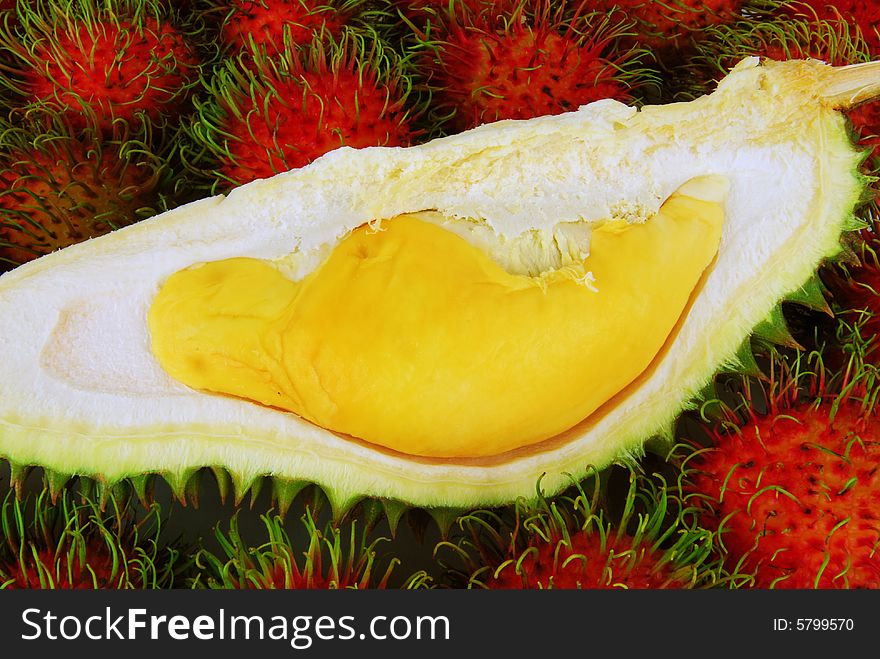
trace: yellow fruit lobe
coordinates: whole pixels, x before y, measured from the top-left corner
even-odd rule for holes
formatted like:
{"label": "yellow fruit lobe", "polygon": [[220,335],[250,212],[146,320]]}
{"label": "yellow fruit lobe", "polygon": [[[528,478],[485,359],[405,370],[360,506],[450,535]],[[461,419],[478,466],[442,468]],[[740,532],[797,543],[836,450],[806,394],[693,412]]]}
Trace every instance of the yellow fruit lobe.
{"label": "yellow fruit lobe", "polygon": [[234,396],[295,413],[324,428],[408,454],[429,457],[489,457],[543,441],[582,421],[641,374],[663,347],[719,246],[727,180],[707,175],[687,182],[647,221],[638,225],[612,219],[592,231],[589,256],[581,262],[532,276],[512,274],[460,236],[412,213],[381,222],[380,227],[361,226],[345,237],[319,267],[299,281],[291,281],[268,261],[236,258],[193,266],[169,276],[152,304],[148,317],[154,355],[170,375],[192,388]]}

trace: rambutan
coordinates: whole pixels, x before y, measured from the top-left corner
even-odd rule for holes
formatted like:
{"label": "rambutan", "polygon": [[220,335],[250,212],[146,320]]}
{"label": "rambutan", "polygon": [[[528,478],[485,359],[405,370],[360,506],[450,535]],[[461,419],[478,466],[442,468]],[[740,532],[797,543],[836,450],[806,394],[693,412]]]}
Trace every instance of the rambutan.
{"label": "rambutan", "polygon": [[574,110],[586,103],[605,98],[630,101],[635,88],[649,80],[648,71],[639,67],[644,51],[616,48],[626,29],[594,14],[584,14],[582,5],[573,7],[565,3],[521,3],[510,13],[478,11],[465,4],[452,4],[433,29],[420,34],[422,54],[419,64],[432,100],[432,111],[439,121],[447,120],[455,131],[503,119],[522,119]]}
{"label": "rambutan", "polygon": [[383,573],[377,575],[377,547],[384,539],[380,537],[368,543],[366,532],[356,532],[356,522],[351,522],[347,534],[331,523],[319,530],[311,510],[307,508],[301,519],[306,538],[299,549],[285,529],[283,519],[277,515],[261,515],[268,536],[266,542],[256,547],[248,547],[239,532],[237,516],[231,519],[228,534],[217,528],[215,534],[223,553],[219,557],[206,550],[200,551],[196,560],[197,566],[203,570],[203,575],[196,580],[196,587],[231,589],[352,589],[385,588],[398,560],[390,558]]}
{"label": "rambutan", "polygon": [[739,407],[722,406],[724,419],[711,432],[711,446],[694,451],[685,461],[685,489],[704,526],[718,529],[727,567],[736,574],[749,576],[741,584],[762,588],[880,588],[880,555],[876,550],[880,537],[880,438],[876,416],[876,373],[869,369],[843,375],[839,384],[826,383],[820,364],[815,374],[799,370],[803,357],[790,366],[776,361],[760,397],[754,396],[755,383],[746,386]]}
{"label": "rambutan", "polygon": [[77,128],[92,123],[106,130],[120,120],[131,126],[145,122],[166,122],[178,115],[198,77],[200,58],[188,35],[174,24],[174,15],[158,0],[116,0],[106,3],[66,0],[52,3],[19,3],[16,21],[0,24],[0,48],[13,62],[6,67],[8,75],[0,79],[18,100],[10,102],[30,109],[41,108],[60,115]]}
{"label": "rambutan", "polygon": [[549,501],[540,495],[536,501],[518,500],[512,510],[513,522],[494,511],[478,511],[460,518],[459,525],[466,534],[455,543],[441,542],[437,549],[452,548],[465,565],[464,570],[452,570],[453,579],[467,586],[494,589],[606,589],[615,588],[648,589],[706,587],[721,578],[717,565],[709,561],[713,540],[712,533],[700,528],[686,526],[684,511],[677,496],[660,478],[647,478],[628,467],[629,482],[622,514],[617,524],[610,523],[608,512],[599,506],[598,481],[591,497],[579,485],[576,497]]}
{"label": "rambutan", "polygon": [[162,191],[171,174],[165,161],[140,140],[126,139],[104,140],[96,131],[85,131],[77,138],[59,126],[48,132],[36,132],[40,126],[18,126],[0,125],[0,262],[16,265],[72,244],[101,235],[154,214],[167,206]]}
{"label": "rambutan", "polygon": [[826,268],[824,275],[838,311],[839,329],[839,348],[861,361],[876,364],[880,358],[880,284],[880,236],[877,224],[876,209],[870,209],[868,225],[858,233],[858,238],[849,245],[854,255],[846,261]]}
{"label": "rambutan", "polygon": [[227,60],[207,85],[207,100],[198,103],[198,113],[188,130],[197,149],[187,159],[194,170],[211,179],[212,189],[229,187],[305,165],[325,153],[344,145],[358,148],[370,146],[406,146],[419,134],[413,123],[418,111],[407,106],[409,87],[396,55],[376,41],[347,31],[345,37],[337,43],[314,42],[305,53],[287,51],[273,58],[259,53]]}
{"label": "rambutan", "polygon": [[870,0],[790,0],[782,3],[782,10],[784,14],[811,21],[824,20],[835,22],[856,28],[867,44],[872,55],[880,55],[880,5]]}
{"label": "rambutan", "polygon": [[595,10],[607,13],[619,20],[635,21],[635,31],[634,40],[655,50],[664,51],[671,49],[682,49],[695,42],[705,39],[705,30],[711,26],[731,22],[739,15],[748,0],[678,0],[671,2],[667,0],[597,0],[592,4]]}
{"label": "rambutan", "polygon": [[363,3],[359,0],[235,0],[226,2],[212,0],[205,11],[223,15],[220,27],[221,40],[227,49],[240,52],[255,47],[271,55],[281,54],[288,46],[306,47],[317,37],[326,35],[335,40],[342,38],[343,27],[348,24]]}
{"label": "rambutan", "polygon": [[186,568],[182,553],[172,547],[160,545],[161,520],[157,506],[153,506],[143,515],[137,515],[131,502],[109,497],[104,508],[87,498],[67,490],[60,493],[57,502],[52,503],[49,490],[45,489],[35,496],[19,501],[12,492],[8,493],[0,510],[0,528],[3,534],[0,549],[0,588],[91,589],[170,588]]}
{"label": "rambutan", "polygon": [[[413,22],[418,29],[423,29],[428,21],[435,22],[438,17],[450,9],[450,0],[386,0],[391,7],[399,12],[409,21]],[[488,13],[500,16],[514,14],[523,3],[523,0],[456,0],[457,5],[466,7],[469,12],[477,14],[482,13]],[[530,3],[535,0],[526,0]]]}

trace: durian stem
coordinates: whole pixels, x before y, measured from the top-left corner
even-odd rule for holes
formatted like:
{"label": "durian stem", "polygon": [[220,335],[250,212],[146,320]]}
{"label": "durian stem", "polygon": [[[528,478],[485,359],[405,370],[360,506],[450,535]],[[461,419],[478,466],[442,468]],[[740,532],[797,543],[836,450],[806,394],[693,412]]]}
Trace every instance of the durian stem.
{"label": "durian stem", "polygon": [[826,78],[822,95],[830,104],[839,109],[847,109],[867,101],[880,97],[880,61],[872,61],[845,66],[829,68]]}

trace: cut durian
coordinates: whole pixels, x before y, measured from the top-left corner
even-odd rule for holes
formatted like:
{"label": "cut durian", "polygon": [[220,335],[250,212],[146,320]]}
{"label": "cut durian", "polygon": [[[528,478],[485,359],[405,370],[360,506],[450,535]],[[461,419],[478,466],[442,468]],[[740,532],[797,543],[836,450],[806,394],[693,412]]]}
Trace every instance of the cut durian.
{"label": "cut durian", "polygon": [[[203,465],[227,470],[240,486],[266,474],[281,483],[318,482],[340,506],[361,496],[395,499],[422,506],[470,506],[502,503],[533,492],[538,477],[548,493],[563,488],[575,477],[640,448],[645,440],[667,425],[718,369],[735,361],[738,347],[786,295],[799,291],[822,259],[834,253],[866,183],[839,109],[880,93],[879,64],[834,69],[814,61],[767,63],[745,59],[710,95],[689,103],[636,109],[609,100],[564,115],[497,123],[412,148],[338,149],[308,166],[179,209],[22,266],[0,278],[0,453],[16,465],[39,465],[61,474],[84,474],[110,483],[155,472],[179,483]],[[444,373],[421,402],[417,384],[434,376],[421,361],[398,401],[393,377],[365,394],[356,411],[364,423],[338,425],[320,405],[287,405],[304,372],[282,368],[253,390],[232,374],[246,352],[251,374],[278,347],[255,351],[267,326],[259,323],[241,347],[226,349],[242,335],[238,330],[206,330],[197,285],[163,321],[160,312],[177,279],[232,270],[234,303],[276,322],[292,299],[267,295],[266,280],[294,296],[334,274],[333,259],[361,238],[406,249],[394,240],[409,227],[417,233],[416,252],[439,255],[435,268],[464,262],[539,289],[549,299],[559,284],[587,299],[624,300],[605,272],[633,273],[644,297],[657,302],[640,316],[607,320],[601,348],[571,357],[579,370],[585,355],[623,367],[606,391],[577,393],[595,379],[579,372],[569,388],[551,372],[545,382],[508,383],[512,396],[500,407],[486,388],[433,412],[429,409],[453,380],[470,378],[465,362]],[[541,350],[554,350],[572,336],[556,325],[569,303],[548,306],[547,342],[508,347],[506,325],[515,338],[521,323],[490,318],[498,304],[477,313],[487,336],[453,337],[466,360],[498,339],[498,359],[477,362],[474,376],[504,380],[514,359],[542,362]],[[346,283],[338,281],[331,295],[315,294],[315,317],[346,339],[333,366],[339,379],[371,386],[370,373],[348,374],[346,368],[380,369],[382,345],[370,345],[370,330],[384,325],[321,306],[337,303]],[[687,200],[683,227],[720,226],[720,241],[707,229],[697,238],[641,247],[639,257],[601,247],[611,235],[649,236],[667,214],[660,207],[669,199]],[[169,350],[202,371],[214,368],[192,357],[212,340],[211,353],[226,355],[220,386],[193,379],[166,357]],[[394,299],[386,307],[392,314],[419,307]],[[257,286],[248,286],[241,267],[258,271]],[[389,276],[420,271],[395,266],[383,271]],[[357,340],[363,341],[365,361],[357,364]],[[429,318],[421,317],[402,327],[424,327]],[[540,392],[548,396],[511,411]],[[315,375],[312,396],[327,375]],[[345,404],[334,392],[331,407]],[[430,438],[420,437],[420,417]]]}
{"label": "cut durian", "polygon": [[162,367],[174,378],[196,389],[234,395],[295,413],[321,427],[413,456],[456,458],[491,457],[549,439],[582,421],[643,372],[663,347],[716,251],[720,240],[727,180],[709,175],[686,182],[648,222],[632,224],[622,220],[607,222],[592,232],[587,258],[531,276],[510,274],[468,241],[416,214],[392,219],[379,228],[364,225],[345,237],[320,266],[296,283],[266,261],[243,258],[200,264],[172,275],[162,286],[148,314],[152,348]]}

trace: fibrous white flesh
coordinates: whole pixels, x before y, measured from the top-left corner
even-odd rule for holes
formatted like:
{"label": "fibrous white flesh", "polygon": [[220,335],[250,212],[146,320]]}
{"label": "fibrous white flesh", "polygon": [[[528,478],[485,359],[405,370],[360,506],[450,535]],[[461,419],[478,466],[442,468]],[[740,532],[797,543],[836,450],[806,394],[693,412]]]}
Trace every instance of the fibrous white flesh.
{"label": "fibrous white flesh", "polygon": [[[333,489],[338,499],[362,494],[400,499],[419,505],[463,506],[498,503],[533,493],[537,478],[548,491],[558,490],[591,465],[603,466],[625,451],[632,451],[676,415],[782,297],[805,281],[822,258],[831,252],[863,186],[856,172],[860,157],[849,143],[843,117],[823,101],[818,88],[824,68],[814,62],[761,66],[749,59],[730,75],[713,95],[688,103],[636,110],[612,101],[597,102],[570,114],[521,122],[501,122],[411,149],[338,149],[306,168],[247,185],[228,195],[200,201],[102,238],[42,258],[0,278],[0,453],[15,461],[113,480],[147,472],[178,472],[207,465],[224,466],[243,479],[262,474],[316,482]],[[296,417],[244,401],[189,390],[166,375],[151,354],[146,312],[161,283],[171,274],[194,263],[239,256],[286,260],[287,271],[300,276],[314,267],[342,235],[364,222],[430,208],[449,216],[481,219],[508,240],[533,228],[551,233],[560,222],[597,221],[620,215],[649,216],[684,181],[703,174],[721,174],[731,181],[727,218],[718,258],[663,358],[623,395],[580,425],[534,449],[480,460],[417,460],[334,435]]]}

